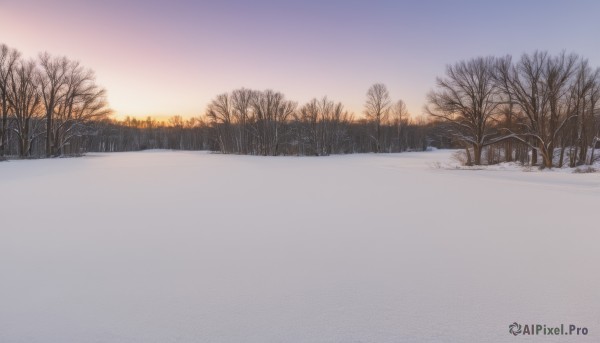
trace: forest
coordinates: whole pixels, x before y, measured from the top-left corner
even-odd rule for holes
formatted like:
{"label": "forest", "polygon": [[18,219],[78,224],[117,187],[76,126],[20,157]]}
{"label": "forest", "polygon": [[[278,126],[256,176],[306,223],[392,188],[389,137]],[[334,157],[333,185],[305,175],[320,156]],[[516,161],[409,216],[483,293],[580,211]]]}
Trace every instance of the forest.
{"label": "forest", "polygon": [[600,116],[598,106],[600,95],[600,69],[592,67],[584,57],[564,52],[556,55],[538,51],[514,59],[510,56],[496,57],[479,57],[448,65],[445,74],[437,79],[424,108],[425,117],[410,115],[403,100],[392,99],[386,85],[375,83],[366,92],[363,112],[357,115],[345,109],[344,104],[322,96],[303,104],[287,99],[283,93],[273,90],[237,89],[214,97],[201,116],[190,118],[175,116],[161,122],[151,117],[114,119],[108,104],[107,91],[96,83],[94,71],[66,57],[42,53],[34,59],[25,59],[19,51],[0,44],[0,159],[76,156],[89,152],[113,152],[152,149],[207,150],[228,154],[322,156],[334,154],[368,153],[391,153],[426,150],[431,147],[462,149],[466,166],[515,161],[544,168],[593,164],[599,157],[593,153],[600,140]]}

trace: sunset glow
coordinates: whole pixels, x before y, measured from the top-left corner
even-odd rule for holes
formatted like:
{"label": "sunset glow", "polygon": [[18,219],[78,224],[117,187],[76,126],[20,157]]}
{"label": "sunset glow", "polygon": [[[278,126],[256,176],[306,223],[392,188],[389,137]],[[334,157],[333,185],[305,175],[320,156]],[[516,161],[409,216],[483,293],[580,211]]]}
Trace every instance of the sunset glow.
{"label": "sunset glow", "polygon": [[[478,2],[455,9],[450,2],[434,1],[405,2],[393,1],[333,1],[271,2],[218,1],[211,4],[191,1],[104,1],[100,2],[76,1],[3,1],[0,5],[0,40],[33,58],[42,50],[76,59],[96,71],[98,82],[108,90],[110,105],[117,116],[196,116],[204,113],[206,105],[215,95],[241,87],[280,90],[290,99],[301,102],[326,95],[332,99],[343,102],[348,109],[360,115],[368,86],[376,82],[387,84],[393,99],[403,99],[413,115],[421,114],[427,91],[434,87],[436,75],[442,74],[447,63],[477,55],[519,54],[537,49],[557,52],[563,49],[583,54],[596,66],[600,61],[600,50],[596,45],[599,22],[594,17],[600,7],[597,1],[579,1],[576,6],[566,8],[553,1]],[[534,7],[542,4],[533,18],[526,11],[512,12],[514,7]],[[574,37],[567,32],[585,33]]]}

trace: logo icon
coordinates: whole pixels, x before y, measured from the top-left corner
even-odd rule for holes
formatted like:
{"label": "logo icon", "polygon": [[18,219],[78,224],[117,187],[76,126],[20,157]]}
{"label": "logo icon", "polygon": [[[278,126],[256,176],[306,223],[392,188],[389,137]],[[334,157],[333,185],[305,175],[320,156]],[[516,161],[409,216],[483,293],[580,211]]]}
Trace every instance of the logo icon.
{"label": "logo icon", "polygon": [[522,326],[516,322],[515,322],[509,325],[509,332],[515,336],[516,336],[522,332]]}

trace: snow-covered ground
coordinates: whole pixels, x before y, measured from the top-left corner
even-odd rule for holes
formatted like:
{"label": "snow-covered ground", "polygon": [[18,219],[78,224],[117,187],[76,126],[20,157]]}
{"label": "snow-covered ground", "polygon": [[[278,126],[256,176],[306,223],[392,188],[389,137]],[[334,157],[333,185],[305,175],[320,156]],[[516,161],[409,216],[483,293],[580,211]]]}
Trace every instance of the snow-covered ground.
{"label": "snow-covered ground", "polygon": [[[0,342],[458,342],[551,341],[596,342],[600,340],[600,173],[524,172],[516,168],[489,170],[451,170],[438,167],[450,160],[451,152],[315,157],[266,157],[228,156],[195,152],[154,152],[97,154],[82,158],[1,162],[0,167]],[[574,324],[589,328],[588,336],[512,337],[507,327],[515,321],[522,324]]]}

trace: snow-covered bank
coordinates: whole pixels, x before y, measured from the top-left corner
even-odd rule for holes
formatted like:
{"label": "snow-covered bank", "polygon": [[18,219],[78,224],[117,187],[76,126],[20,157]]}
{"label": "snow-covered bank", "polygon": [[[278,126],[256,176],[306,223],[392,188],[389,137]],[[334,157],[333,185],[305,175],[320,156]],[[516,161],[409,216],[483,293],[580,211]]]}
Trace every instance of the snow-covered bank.
{"label": "snow-covered bank", "polygon": [[597,209],[600,192],[600,174],[534,173],[496,170],[464,171],[430,167],[434,163],[448,161],[451,152],[277,158],[157,151],[136,153],[96,154],[77,159],[12,161],[0,164],[0,193],[3,199],[0,239],[0,342],[365,342],[434,341],[445,342],[552,341],[552,337],[511,337],[507,326],[515,321],[525,324],[575,324],[589,328],[588,336],[567,337],[578,343],[600,339],[600,277],[596,271],[600,253]]}

